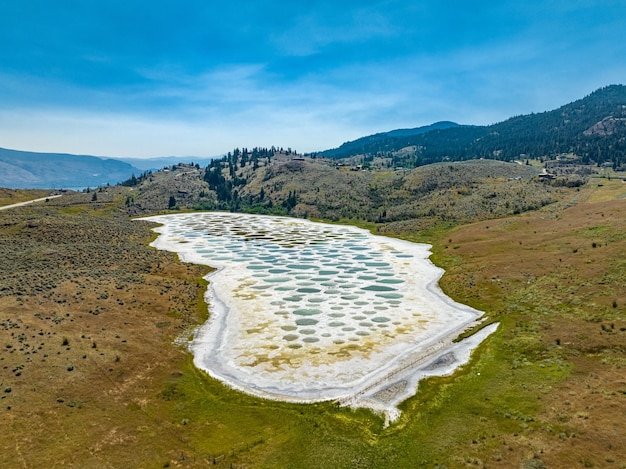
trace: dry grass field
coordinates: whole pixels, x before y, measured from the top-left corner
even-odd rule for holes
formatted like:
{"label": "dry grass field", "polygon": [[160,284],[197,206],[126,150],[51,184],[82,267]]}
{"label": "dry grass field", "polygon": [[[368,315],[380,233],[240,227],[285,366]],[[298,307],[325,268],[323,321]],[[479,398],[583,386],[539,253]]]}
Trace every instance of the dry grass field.
{"label": "dry grass field", "polygon": [[22,202],[39,198],[45,197],[52,192],[48,190],[14,190],[10,189],[0,188],[0,206],[10,205]]}
{"label": "dry grass field", "polygon": [[[487,221],[466,226],[448,233],[437,249],[440,259],[449,266],[442,283],[446,291],[457,299],[483,309],[496,319],[504,319],[502,334],[505,348],[512,352],[511,373],[524,368],[560,366],[569,370],[567,377],[554,383],[537,381],[527,383],[527,387],[533,389],[539,402],[535,418],[551,427],[551,432],[527,435],[527,444],[539,450],[546,467],[626,467],[626,449],[622,443],[626,430],[626,265],[626,185],[620,180],[592,180],[582,191],[572,193],[561,204],[513,218]],[[550,438],[550,433],[558,434],[559,438]]]}
{"label": "dry grass field", "polygon": [[[200,279],[205,269],[179,263],[174,255],[153,250],[147,246],[152,236],[147,225],[107,211],[107,207],[78,200],[62,200],[11,210],[0,215],[0,246],[2,262],[0,269],[0,344],[1,438],[0,467],[138,467],[156,457],[166,460],[180,445],[177,434],[158,412],[152,414],[149,404],[158,394],[165,379],[174,375],[187,358],[182,350],[172,345],[174,338],[201,318],[205,309],[201,301],[204,286]],[[154,434],[160,434],[158,447],[151,444]]]}
{"label": "dry grass field", "polygon": [[626,375],[626,183],[593,178],[585,187],[561,191],[558,202],[532,212],[450,228],[435,228],[427,233],[404,232],[405,237],[433,242],[433,260],[447,270],[441,285],[453,298],[481,309],[501,324],[468,364],[452,376],[422,382],[417,396],[405,402],[401,419],[385,430],[381,418],[366,411],[339,408],[333,404],[299,405],[260,400],[232,391],[195,369],[186,350],[173,342],[190,334],[189,328],[205,319],[203,268],[180,263],[174,255],[147,247],[153,235],[148,224],[129,220],[124,213],[125,189],[113,189],[97,194],[73,194],[43,203],[0,213],[0,468],[70,467],[79,468],[236,467],[240,468],[519,467],[527,468],[626,467]]}

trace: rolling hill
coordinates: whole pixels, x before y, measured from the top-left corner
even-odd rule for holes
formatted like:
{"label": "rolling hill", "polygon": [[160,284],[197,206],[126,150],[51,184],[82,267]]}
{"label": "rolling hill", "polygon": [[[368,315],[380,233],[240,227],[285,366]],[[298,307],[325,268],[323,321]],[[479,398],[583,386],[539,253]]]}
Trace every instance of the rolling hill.
{"label": "rolling hill", "polygon": [[[461,161],[484,158],[505,161],[531,159],[552,160],[563,155],[573,156],[580,164],[609,165],[616,169],[626,168],[626,85],[612,85],[597,90],[584,98],[565,105],[555,110],[514,117],[499,123],[487,126],[460,125],[449,121],[438,122],[428,126],[382,132],[345,143],[339,147],[309,155],[313,157],[361,163],[365,166],[413,168],[439,162]],[[255,153],[237,149],[222,159],[187,157],[155,158],[146,160],[134,159],[117,160],[108,158],[50,153],[37,153],[0,149],[0,187],[15,188],[82,188],[119,183],[147,169],[152,170],[184,162],[211,166],[213,161],[222,161],[223,166],[239,152],[244,160],[239,163],[242,169],[247,157],[255,160]],[[228,190],[233,190],[240,182],[234,173],[228,175],[234,182]],[[230,161],[228,165],[236,167],[238,162]]]}

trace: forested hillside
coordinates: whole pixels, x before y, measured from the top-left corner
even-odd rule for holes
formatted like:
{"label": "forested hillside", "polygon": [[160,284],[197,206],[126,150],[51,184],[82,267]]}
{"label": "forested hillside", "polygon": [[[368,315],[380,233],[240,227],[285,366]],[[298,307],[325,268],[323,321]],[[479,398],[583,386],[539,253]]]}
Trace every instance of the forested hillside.
{"label": "forested hillside", "polygon": [[346,158],[362,152],[365,147],[374,147],[379,144],[394,138],[409,138],[429,132],[437,130],[441,130],[459,127],[459,124],[447,121],[442,121],[430,125],[409,129],[399,129],[391,131],[378,133],[370,136],[362,137],[356,140],[347,142],[337,148],[318,152],[317,156],[332,158]]}
{"label": "forested hillside", "polygon": [[[473,160],[481,158],[511,162],[533,159],[548,162],[568,156],[569,161],[585,165],[610,166],[616,170],[626,169],[626,85],[613,85],[597,90],[584,98],[552,111],[513,117],[503,122],[487,126],[463,126],[446,121],[411,129],[400,129],[376,134],[345,143],[338,148],[308,155],[307,161],[329,161],[364,169],[409,169],[435,163]],[[116,183],[142,171],[126,163],[113,159],[61,154],[24,152],[0,148],[0,187],[18,188],[83,188]],[[220,159],[201,160],[209,166],[203,178],[215,195],[214,208],[237,210],[241,207],[255,207],[260,210],[279,211],[276,207],[265,207],[271,200],[243,188],[261,168],[265,167],[276,154],[304,161],[302,156],[289,148],[272,147],[270,148],[236,149]],[[159,162],[178,161],[182,158],[150,160],[146,165],[152,167]],[[296,206],[293,193],[285,208],[287,213]],[[270,185],[263,188],[265,192],[274,188]],[[272,173],[261,176],[271,180]],[[327,165],[316,169],[329,169]],[[185,192],[178,195],[184,199]],[[246,194],[247,200],[240,198]]]}
{"label": "forested hillside", "polygon": [[433,130],[422,134],[406,136],[391,135],[371,140],[361,138],[362,145],[352,147],[349,152],[329,153],[329,157],[362,156],[364,162],[369,163],[376,157],[389,158],[388,165],[414,167],[442,161],[458,161],[480,158],[487,158],[508,161],[530,158],[551,159],[560,154],[575,154],[585,164],[611,163],[615,169],[626,165],[626,85],[612,85],[595,91],[586,97],[552,111],[514,117],[503,122],[487,126],[464,126]]}

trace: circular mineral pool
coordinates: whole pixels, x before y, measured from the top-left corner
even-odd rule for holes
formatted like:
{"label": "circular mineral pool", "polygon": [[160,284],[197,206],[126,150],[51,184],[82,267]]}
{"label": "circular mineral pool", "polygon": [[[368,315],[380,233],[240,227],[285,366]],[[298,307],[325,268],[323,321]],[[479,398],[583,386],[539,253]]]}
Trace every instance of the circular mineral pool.
{"label": "circular mineral pool", "polygon": [[300,319],[296,320],[296,324],[300,326],[310,326],[315,325],[320,321],[314,320],[316,319],[305,318],[304,319]]}

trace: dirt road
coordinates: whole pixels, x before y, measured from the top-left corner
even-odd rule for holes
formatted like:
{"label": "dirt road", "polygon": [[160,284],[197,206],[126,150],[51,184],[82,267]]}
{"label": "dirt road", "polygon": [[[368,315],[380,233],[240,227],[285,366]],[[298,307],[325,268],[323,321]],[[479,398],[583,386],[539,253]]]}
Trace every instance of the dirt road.
{"label": "dirt road", "polygon": [[34,203],[42,201],[46,201],[50,199],[57,198],[63,196],[60,194],[56,195],[53,195],[46,197],[23,202],[9,205],[1,206],[0,207],[0,211],[9,209]]}

